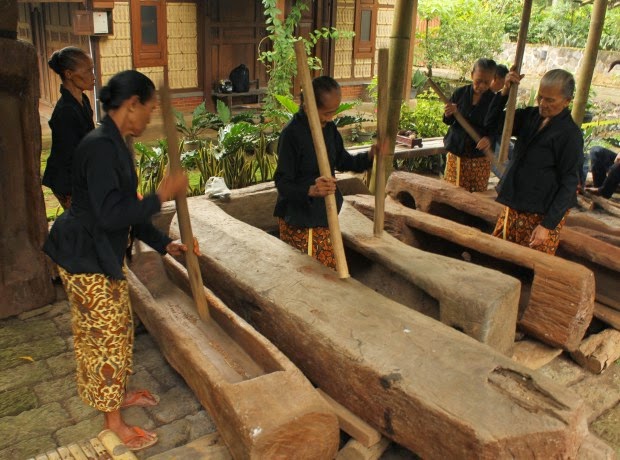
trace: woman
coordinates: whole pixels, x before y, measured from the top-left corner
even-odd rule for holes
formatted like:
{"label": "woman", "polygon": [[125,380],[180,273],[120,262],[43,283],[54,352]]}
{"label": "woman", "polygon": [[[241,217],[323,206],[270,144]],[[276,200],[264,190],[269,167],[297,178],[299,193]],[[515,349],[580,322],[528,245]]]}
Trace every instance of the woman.
{"label": "woman", "polygon": [[93,70],[93,60],[82,50],[75,47],[67,47],[53,53],[48,63],[49,67],[60,76],[62,83],[60,87],[61,96],[56,105],[49,123],[52,134],[52,144],[51,151],[42,180],[43,185],[50,187],[64,210],[68,209],[71,204],[72,180],[72,168],[74,151],[81,140],[88,132],[94,129],[93,114],[89,99],[83,92],[93,89],[95,81]]}
{"label": "woman", "polygon": [[187,178],[181,174],[166,176],[156,193],[139,199],[137,195],[137,178],[131,154],[124,140],[126,136],[139,136],[144,130],[156,105],[155,89],[151,79],[136,71],[130,70],[116,74],[100,92],[100,100],[107,115],[100,126],[85,137],[76,149],[74,167],[72,206],[56,220],[44,247],[45,252],[56,262],[71,305],[77,372],[78,393],[85,402],[104,413],[105,427],[114,431],[131,450],[139,450],[157,443],[157,434],[126,425],[119,409],[132,405],[148,406],[157,404],[158,398],[147,391],[126,392],[126,380],[132,369],[133,324],[124,265],[124,258],[130,234],[142,240],[160,252],[175,255],[186,250],[185,246],[175,243],[152,226],[149,218],[159,210],[162,202],[187,190]]}
{"label": "woman", "polygon": [[321,176],[307,116],[302,102],[300,109],[281,133],[278,145],[278,164],[273,178],[279,193],[274,213],[279,219],[280,238],[292,246],[310,255],[328,267],[335,269],[336,265],[328,227],[324,196],[335,193],[339,210],[343,200],[336,186],[335,171],[364,171],[372,166],[372,155],[374,148],[369,152],[353,156],[345,150],[343,140],[332,120],[341,104],[341,93],[339,84],[331,77],[323,76],[314,79],[312,83],[332,173],[329,177]]}
{"label": "woman", "polygon": [[[443,121],[450,127],[444,139],[444,145],[448,152],[446,160],[446,166],[444,180],[472,192],[487,190],[491,167],[491,163],[485,156],[483,151],[491,146],[491,142],[484,124],[486,114],[494,94],[490,89],[496,74],[496,62],[490,59],[478,59],[474,65],[471,74],[472,84],[458,88],[450,98],[450,102],[445,107]],[[467,120],[482,138],[476,143],[456,120],[453,114],[458,111]]]}

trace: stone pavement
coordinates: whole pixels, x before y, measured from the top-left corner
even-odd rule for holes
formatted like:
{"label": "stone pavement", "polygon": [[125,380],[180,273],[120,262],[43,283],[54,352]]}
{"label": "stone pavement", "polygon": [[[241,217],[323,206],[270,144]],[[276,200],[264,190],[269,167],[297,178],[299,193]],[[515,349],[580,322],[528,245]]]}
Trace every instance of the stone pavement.
{"label": "stone pavement", "polygon": [[[66,299],[21,315],[0,321],[0,460],[26,459],[56,447],[95,437],[103,428],[103,416],[94,409],[82,402],[77,394],[69,309]],[[138,328],[135,345],[135,375],[129,379],[129,388],[147,388],[162,397],[157,407],[142,408],[134,407],[123,411],[128,422],[157,432],[160,440],[154,447],[136,453],[139,458],[145,458],[187,443],[206,434],[217,431],[215,425],[183,380],[167,363],[146,330]]]}

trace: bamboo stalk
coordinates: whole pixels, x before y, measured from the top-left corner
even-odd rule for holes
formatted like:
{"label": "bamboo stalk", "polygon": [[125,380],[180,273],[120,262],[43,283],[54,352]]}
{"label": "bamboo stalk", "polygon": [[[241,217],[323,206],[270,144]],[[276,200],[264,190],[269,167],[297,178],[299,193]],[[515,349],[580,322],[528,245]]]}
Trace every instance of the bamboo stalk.
{"label": "bamboo stalk", "polygon": [[[320,172],[321,176],[328,177],[332,177],[332,174],[319,117],[311,79],[307,61],[307,57],[303,41],[296,41],[295,47],[298,75],[304,95],[304,109],[308,118]],[[335,195],[331,194],[325,197],[326,208],[331,240],[333,246],[338,276],[343,279],[350,277],[345,255],[343,242],[338,219],[338,213]]]}
{"label": "bamboo stalk", "polygon": [[579,76],[577,79],[577,87],[575,97],[571,114],[576,124],[581,126],[585,113],[585,109],[588,98],[597,56],[605,18],[608,0],[595,0],[593,6],[587,42],[582,61],[580,65]]}
{"label": "bamboo stalk", "polygon": [[[509,146],[513,128],[518,91],[518,85],[513,84],[510,88],[508,101],[506,107],[505,118],[502,135],[498,163],[498,168],[503,170],[503,165],[508,157]],[[521,22],[517,42],[514,66],[513,67],[516,72],[520,74],[526,42],[533,0],[524,0]]]}
{"label": "bamboo stalk", "polygon": [[378,148],[375,155],[376,172],[375,175],[375,205],[373,233],[375,237],[380,237],[383,231],[384,225],[385,190],[386,184],[386,163],[391,157],[387,155],[387,115],[389,106],[388,95],[388,83],[389,49],[379,49],[378,54],[378,109],[377,116]]}
{"label": "bamboo stalk", "polygon": [[[470,137],[477,143],[480,141],[481,137],[462,114],[457,110],[453,115],[456,120],[463,128]],[[429,84],[433,90],[438,96],[443,103],[448,104],[451,102],[445,95],[439,86],[429,77],[427,80]],[[493,164],[496,162],[493,150],[490,147],[484,150],[485,157]]]}
{"label": "bamboo stalk", "polygon": [[[193,250],[194,244],[194,240],[188,208],[187,198],[184,192],[175,197],[176,207],[182,243],[187,247],[185,258],[192,292],[198,314],[203,321],[208,321],[210,318],[208,306],[204,293],[204,287],[201,273],[197,257]],[[160,88],[160,93],[161,109],[168,146],[168,152],[170,171],[171,174],[182,171],[179,143],[173,115],[169,91],[167,85],[163,84]]]}

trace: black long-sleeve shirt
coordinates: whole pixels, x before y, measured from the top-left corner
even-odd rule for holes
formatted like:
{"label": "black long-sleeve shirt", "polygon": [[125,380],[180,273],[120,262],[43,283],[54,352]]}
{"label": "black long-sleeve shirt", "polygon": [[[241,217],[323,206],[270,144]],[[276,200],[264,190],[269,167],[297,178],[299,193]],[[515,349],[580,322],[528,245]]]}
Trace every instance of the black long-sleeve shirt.
{"label": "black long-sleeve shirt", "polygon": [[70,273],[100,273],[115,279],[124,279],[122,267],[130,233],[163,254],[166,246],[171,240],[150,223],[151,216],[160,210],[160,201],[156,195],[149,195],[140,200],[137,195],[137,177],[131,154],[116,125],[110,117],[106,117],[98,128],[87,135],[76,149],[74,164],[74,180],[71,208],[60,216],[54,224],[44,247],[45,252],[59,265]]}
{"label": "black long-sleeve shirt", "polygon": [[[274,179],[278,192],[278,198],[274,212],[274,216],[283,218],[289,224],[301,227],[327,227],[327,217],[324,197],[308,197],[308,189],[320,175],[317,158],[307,117],[304,111],[300,110],[283,130],[278,143],[278,164],[274,175]],[[368,169],[373,165],[367,152],[356,155],[352,155],[345,150],[343,140],[334,123],[329,121],[323,129],[324,137],[332,175],[336,171],[355,171],[360,172]],[[337,189],[335,194],[339,211],[343,200],[341,193]]]}
{"label": "black long-sleeve shirt", "polygon": [[[494,96],[493,92],[488,90],[481,95],[476,105],[473,105],[473,96],[474,94],[473,85],[469,84],[455,90],[449,101],[456,104],[459,112],[472,126],[481,137],[489,135],[489,129],[485,121],[488,109]],[[443,122],[450,127],[444,138],[444,145],[446,150],[457,156],[471,158],[484,157],[485,153],[475,148],[477,143],[471,138],[460,124],[456,120],[455,116],[449,116],[443,115]]]}
{"label": "black long-sleeve shirt", "polygon": [[88,97],[83,94],[81,101],[76,100],[74,96],[61,85],[60,90],[61,96],[57,102],[49,122],[52,136],[52,143],[50,155],[48,159],[42,181],[43,185],[49,187],[56,193],[62,195],[69,195],[72,191],[72,169],[74,152],[79,143],[86,134],[94,129],[93,112]]}
{"label": "black long-sleeve shirt", "polygon": [[[542,120],[538,107],[530,107],[516,110],[513,129],[513,133],[517,138],[512,158],[499,184],[497,201],[519,211],[543,214],[541,225],[550,230],[555,229],[569,208],[576,204],[576,192],[579,179],[578,170],[583,161],[583,136],[581,130],[574,122],[569,111],[565,109],[549,121],[546,126],[539,130]],[[509,97],[499,94],[494,97],[487,116],[490,121],[502,119],[500,115]]]}

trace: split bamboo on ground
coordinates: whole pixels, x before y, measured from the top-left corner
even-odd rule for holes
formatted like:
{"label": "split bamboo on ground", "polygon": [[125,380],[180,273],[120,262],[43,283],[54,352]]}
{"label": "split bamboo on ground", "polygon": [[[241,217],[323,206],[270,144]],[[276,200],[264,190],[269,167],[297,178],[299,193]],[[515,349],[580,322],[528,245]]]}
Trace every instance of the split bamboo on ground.
{"label": "split bamboo on ground", "polygon": [[[319,117],[311,79],[307,61],[307,57],[305,47],[303,41],[296,41],[295,47],[298,75],[304,95],[304,109],[308,118],[320,172],[321,176],[328,177],[332,176],[331,170]],[[324,196],[330,233],[331,241],[333,246],[337,272],[340,279],[349,278],[349,273],[344,250],[338,219],[338,212],[335,194]]]}
{"label": "split bamboo on ground", "polygon": [[[187,198],[185,194],[179,194],[175,199],[180,229],[182,243],[187,247],[185,257],[193,296],[200,318],[204,321],[209,320],[209,311],[207,302],[203,292],[204,286],[197,257],[194,251],[194,240],[187,202]],[[170,172],[172,174],[183,171],[180,160],[180,148],[176,129],[174,119],[168,85],[163,84],[160,88],[161,109],[162,113],[167,141]]]}

